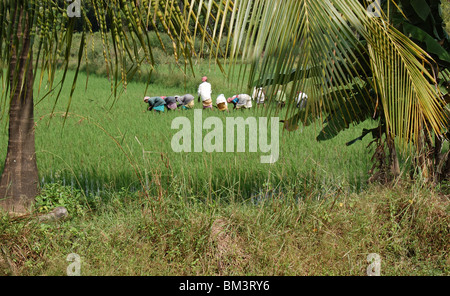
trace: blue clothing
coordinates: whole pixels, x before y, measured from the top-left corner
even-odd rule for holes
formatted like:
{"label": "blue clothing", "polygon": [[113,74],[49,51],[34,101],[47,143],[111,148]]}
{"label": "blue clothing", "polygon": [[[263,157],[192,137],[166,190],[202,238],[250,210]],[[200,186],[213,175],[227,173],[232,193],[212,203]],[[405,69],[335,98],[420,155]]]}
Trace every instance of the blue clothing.
{"label": "blue clothing", "polygon": [[157,111],[164,112],[164,105],[158,105],[160,106],[153,107],[153,110]]}

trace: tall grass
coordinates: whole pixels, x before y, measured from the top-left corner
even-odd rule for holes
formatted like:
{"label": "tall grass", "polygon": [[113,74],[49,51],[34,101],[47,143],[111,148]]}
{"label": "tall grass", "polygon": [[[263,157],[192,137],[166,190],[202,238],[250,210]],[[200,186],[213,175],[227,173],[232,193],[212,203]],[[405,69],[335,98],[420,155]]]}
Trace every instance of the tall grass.
{"label": "tall grass", "polygon": [[94,215],[76,215],[64,222],[40,224],[31,219],[9,221],[5,216],[0,222],[0,275],[65,275],[69,264],[66,260],[68,254],[75,253],[81,257],[80,275],[255,275],[259,276],[310,275],[351,275],[366,276],[369,264],[366,259],[370,253],[378,253],[381,259],[381,275],[401,275],[405,276],[426,275],[449,275],[448,230],[449,217],[448,202],[440,196],[418,187],[382,188],[372,185],[367,192],[358,194],[329,190],[328,198],[317,200],[317,192],[312,192],[302,200],[296,199],[293,191],[286,191],[283,198],[275,197],[256,203],[241,200],[204,202],[184,196],[173,190],[159,200],[144,198],[137,193],[122,191],[111,194],[109,202],[98,204]]}

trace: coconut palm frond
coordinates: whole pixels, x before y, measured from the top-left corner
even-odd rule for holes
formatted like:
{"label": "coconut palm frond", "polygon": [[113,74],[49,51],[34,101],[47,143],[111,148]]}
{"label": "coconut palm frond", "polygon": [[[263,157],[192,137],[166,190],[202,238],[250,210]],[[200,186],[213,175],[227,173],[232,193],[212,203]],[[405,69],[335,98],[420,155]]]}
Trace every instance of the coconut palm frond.
{"label": "coconut palm frond", "polygon": [[[111,91],[114,98],[119,97],[121,88],[125,89],[129,80],[144,66],[153,68],[154,62],[152,48],[156,45],[151,43],[148,33],[150,28],[156,28],[155,32],[163,48],[164,44],[159,32],[161,28],[171,39],[175,62],[182,71],[192,70],[192,56],[196,55],[194,47],[197,29],[202,40],[202,48],[207,47],[218,56],[224,54],[216,40],[220,40],[224,31],[228,29],[225,14],[235,12],[232,8],[233,2],[229,0],[217,1],[160,1],[138,0],[131,1],[119,0],[104,1],[98,0],[75,1],[71,3],[66,1],[36,0],[25,1],[0,0],[0,17],[7,25],[0,30],[0,59],[5,70],[0,73],[2,84],[1,102],[3,106],[2,111],[6,113],[9,102],[10,80],[19,81],[15,76],[19,72],[9,68],[11,53],[10,48],[21,48],[21,40],[13,36],[20,36],[19,11],[27,16],[27,27],[31,29],[30,36],[34,53],[29,56],[31,66],[34,61],[34,79],[38,81],[38,93],[45,89],[42,99],[47,98],[49,93],[56,91],[55,106],[60,96],[62,88],[66,83],[69,64],[76,60],[75,72],[70,95],[68,109],[75,89],[81,64],[84,59],[88,63],[88,36],[93,33],[92,26],[87,13],[89,8],[94,14],[97,22],[103,50],[103,57],[107,75],[111,83]],[[81,38],[74,38],[76,23],[81,23]],[[62,80],[55,81],[57,71],[62,71]],[[219,24],[212,30],[210,25],[220,20]],[[192,20],[195,24],[195,31],[190,27]],[[14,16],[15,21],[10,21],[10,16]],[[202,23],[199,19],[206,20],[206,24]],[[73,48],[78,49],[75,56]],[[76,6],[76,11],[71,10]]]}
{"label": "coconut palm frond", "polygon": [[[243,0],[234,2],[239,7],[237,25],[233,31],[233,47],[230,60],[240,57],[251,64],[250,78],[247,87],[248,91],[255,85],[266,85],[269,89],[268,98],[273,100],[277,91],[282,90],[287,94],[288,117],[297,114],[294,101],[298,90],[308,94],[308,103],[307,110],[319,118],[333,114],[340,114],[344,126],[356,121],[361,110],[367,110],[366,115],[382,111],[386,120],[387,132],[399,138],[401,143],[412,143],[423,128],[428,128],[441,135],[449,120],[443,111],[443,95],[438,86],[438,77],[431,72],[434,62],[431,56],[392,25],[383,11],[379,11],[380,17],[376,17],[368,11],[363,1],[349,0],[310,1],[302,0],[274,1]],[[268,114],[279,112],[275,107],[269,110]],[[359,100],[357,105],[350,103],[355,99]],[[375,101],[369,91],[375,92]]]}

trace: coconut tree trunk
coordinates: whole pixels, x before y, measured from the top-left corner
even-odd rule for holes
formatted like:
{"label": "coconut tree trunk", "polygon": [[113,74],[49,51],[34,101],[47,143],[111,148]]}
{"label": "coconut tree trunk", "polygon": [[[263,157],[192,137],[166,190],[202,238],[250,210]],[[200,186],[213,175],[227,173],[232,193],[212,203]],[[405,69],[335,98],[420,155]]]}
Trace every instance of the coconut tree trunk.
{"label": "coconut tree trunk", "polygon": [[445,181],[449,182],[450,180],[450,152],[447,152],[445,164],[442,166],[444,167],[442,172],[440,176],[440,182]]}
{"label": "coconut tree trunk", "polygon": [[400,169],[399,162],[396,150],[395,143],[392,137],[390,135],[388,136],[387,137],[387,144],[389,152],[389,158],[390,174],[391,172],[393,179],[397,178],[400,174]]}
{"label": "coconut tree trunk", "polygon": [[18,42],[12,41],[15,36],[11,36],[10,43],[11,56],[10,69],[10,94],[11,98],[9,114],[9,133],[7,153],[3,172],[1,176],[0,185],[0,207],[7,212],[11,214],[24,214],[29,211],[35,197],[38,193],[38,173],[36,161],[35,150],[34,118],[33,113],[34,106],[33,99],[33,80],[32,51],[30,41],[30,24],[25,6],[18,5],[17,13],[19,13],[19,18],[13,17],[12,20],[18,20],[18,25],[17,36]]}

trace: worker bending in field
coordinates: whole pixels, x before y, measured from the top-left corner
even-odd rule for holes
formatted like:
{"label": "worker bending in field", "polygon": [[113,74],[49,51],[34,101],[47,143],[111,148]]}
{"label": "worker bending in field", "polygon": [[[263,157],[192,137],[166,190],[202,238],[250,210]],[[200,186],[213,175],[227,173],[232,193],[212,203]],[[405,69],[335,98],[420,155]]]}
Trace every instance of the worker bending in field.
{"label": "worker bending in field", "polygon": [[212,103],[211,95],[212,93],[211,85],[208,81],[207,83],[207,78],[208,77],[204,76],[202,78],[202,82],[199,86],[198,91],[198,102],[202,101],[203,107],[203,109],[212,109],[213,104]]}
{"label": "worker bending in field", "polygon": [[235,96],[233,96],[227,99],[227,103],[229,103],[230,105],[230,103],[234,105],[233,109],[236,109],[236,106],[239,100],[236,94]]}
{"label": "worker bending in field", "polygon": [[184,110],[189,109],[193,109],[194,107],[194,96],[190,94],[186,94],[182,96],[175,96],[175,98],[178,104],[178,107],[180,107]]}
{"label": "worker bending in field", "polygon": [[165,101],[166,105],[169,110],[175,110],[177,109],[177,105],[176,101],[177,103],[175,96],[170,96],[166,97],[163,97],[163,98]]}
{"label": "worker bending in field", "polygon": [[243,108],[248,109],[252,108],[252,99],[250,95],[246,94],[239,94],[238,97],[239,101],[237,105],[236,106],[237,109]]}
{"label": "worker bending in field", "polygon": [[224,94],[220,94],[217,98],[216,101],[216,105],[220,112],[221,111],[227,111],[228,113],[228,106],[226,98],[225,98]]}
{"label": "worker bending in field", "polygon": [[146,96],[145,98],[144,96],[144,102],[149,104],[148,111],[164,112],[165,107],[164,109],[165,104],[166,104],[164,99],[160,97],[150,97]]}
{"label": "worker bending in field", "polygon": [[239,94],[227,99],[228,104],[229,103],[233,103],[234,107],[234,109],[248,109],[252,107],[251,97],[249,95],[245,94]]}

